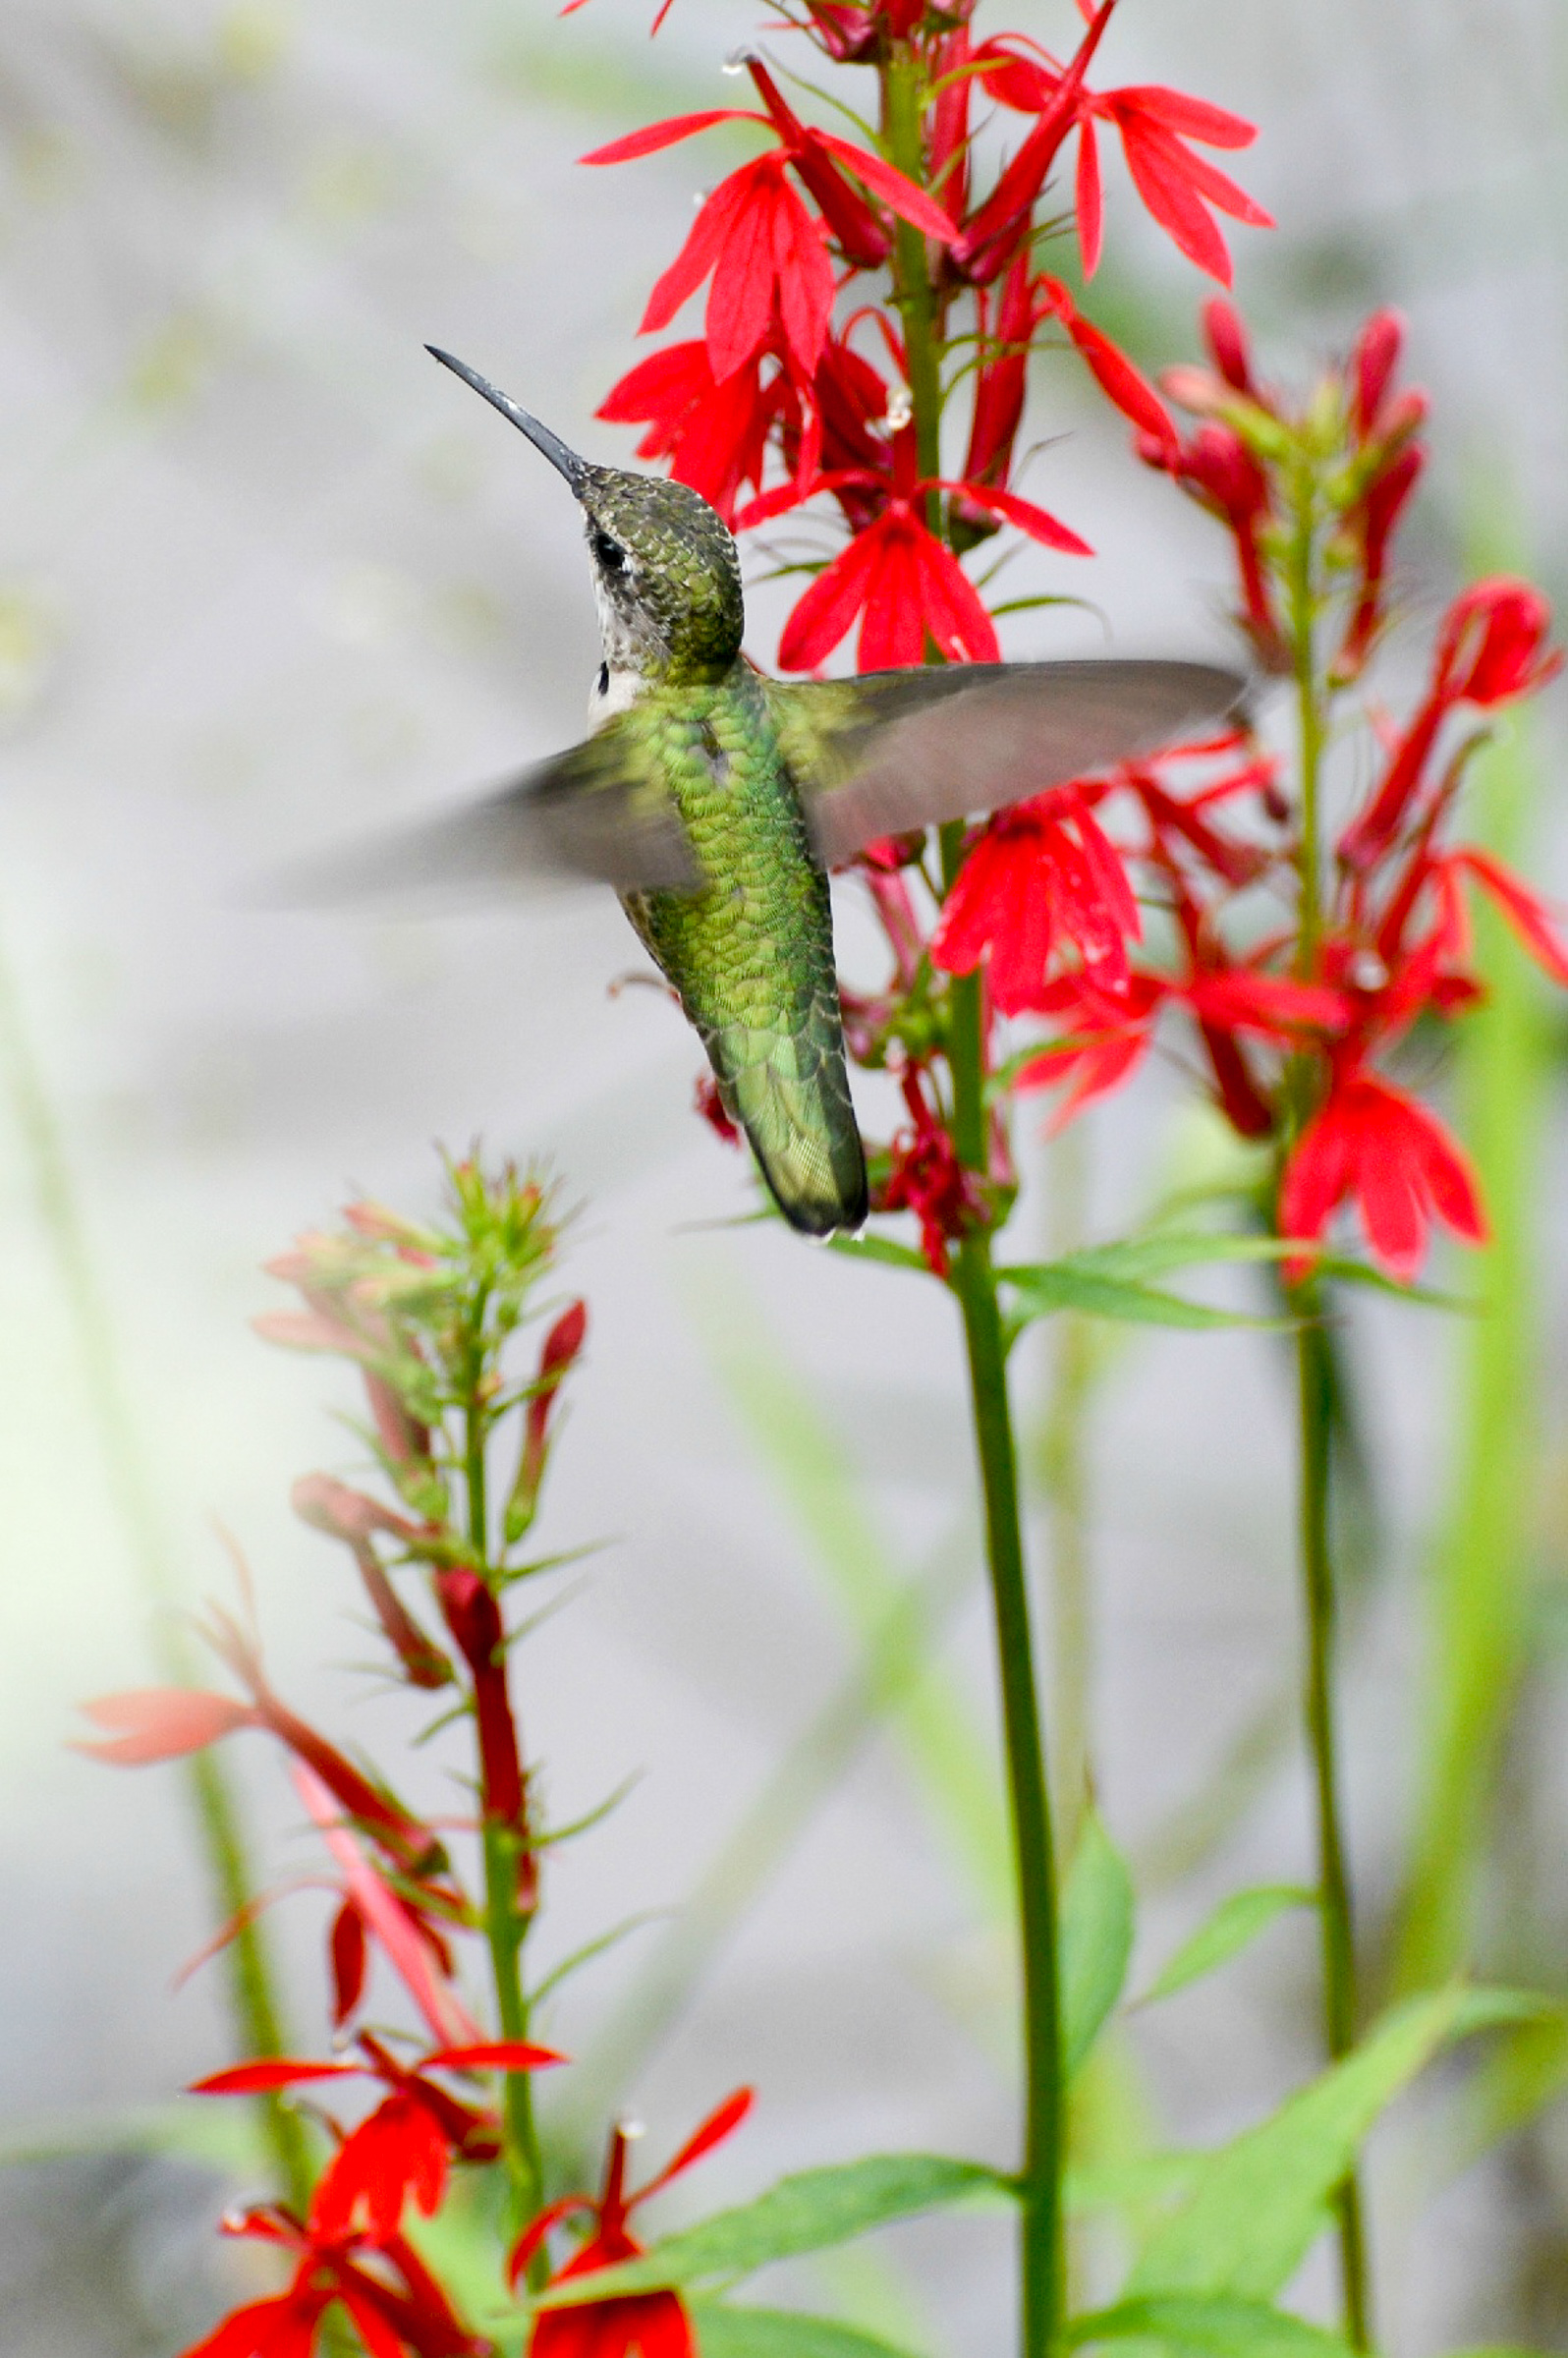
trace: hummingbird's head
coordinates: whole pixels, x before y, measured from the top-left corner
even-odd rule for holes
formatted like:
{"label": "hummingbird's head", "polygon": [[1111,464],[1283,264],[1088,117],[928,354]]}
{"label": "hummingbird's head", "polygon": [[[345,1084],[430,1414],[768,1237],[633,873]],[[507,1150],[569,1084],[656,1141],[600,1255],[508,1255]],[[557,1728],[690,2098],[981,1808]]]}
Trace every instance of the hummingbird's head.
{"label": "hummingbird's head", "polygon": [[732,535],[714,509],[693,489],[679,482],[586,462],[511,399],[446,353],[426,347],[520,428],[567,480],[582,506],[607,667],[613,672],[683,683],[722,677],[739,653],[744,628],[744,603],[738,552]]}

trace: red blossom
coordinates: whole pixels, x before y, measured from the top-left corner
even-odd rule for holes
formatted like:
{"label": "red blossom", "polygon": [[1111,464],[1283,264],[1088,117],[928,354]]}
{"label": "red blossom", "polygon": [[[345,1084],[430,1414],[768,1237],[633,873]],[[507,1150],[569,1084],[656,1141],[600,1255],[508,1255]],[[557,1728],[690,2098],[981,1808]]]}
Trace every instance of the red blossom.
{"label": "red blossom", "polygon": [[570,1306],[553,1323],[542,1345],[538,1369],[528,1401],[523,1453],[508,1509],[506,1526],[509,1539],[520,1537],[533,1516],[545,1468],[552,1409],[558,1389],[581,1352],[587,1334],[588,1307],[581,1299]]}
{"label": "red blossom", "polygon": [[[537,2216],[515,2242],[508,2263],[508,2279],[517,2286],[552,2229],[576,2214],[588,2214],[592,2229],[570,2260],[549,2278],[551,2289],[642,2255],[643,2247],[627,2228],[630,2215],[732,2133],[751,2109],[755,2092],[745,2087],[732,2093],[696,2130],[661,2172],[634,2194],[627,2191],[626,2176],[631,2141],[640,2132],[623,2124],[612,2132],[603,2186],[598,2196],[568,2195]],[[673,2290],[661,2290],[538,2309],[528,2344],[529,2358],[698,2358],[696,2336],[685,2305]]]}
{"label": "red blossom", "polygon": [[669,345],[641,363],[617,383],[595,414],[614,422],[646,423],[647,430],[636,447],[638,457],[669,460],[672,477],[700,492],[729,523],[746,484],[759,491],[769,439],[774,432],[800,437],[803,421],[802,400],[787,360],[764,342],[722,379],[716,373],[705,337]]}
{"label": "red blossom", "polygon": [[[778,146],[729,175],[704,202],[680,253],[653,289],[642,325],[644,334],[664,327],[711,273],[705,338],[715,380],[723,381],[771,340],[776,328],[803,375],[812,373],[826,338],[835,290],[829,236],[852,264],[877,265],[890,251],[890,235],[856,182],[897,213],[943,243],[952,237],[951,225],[932,199],[883,160],[838,136],[801,123],[783,99],[765,69],[754,59],[749,68],[767,112],[725,108],[670,119],[597,148],[581,160],[593,166],[630,160],[654,152],[721,122],[750,121],[774,131]],[[820,218],[812,214],[787,176],[792,171],[819,207]]]}
{"label": "red blossom", "polygon": [[926,638],[952,661],[999,660],[999,646],[990,617],[952,550],[930,529],[924,515],[926,495],[944,490],[1065,553],[1092,554],[1080,537],[1038,506],[993,485],[916,477],[915,431],[906,425],[893,434],[887,473],[851,469],[819,476],[813,483],[785,487],[755,504],[750,518],[783,513],[818,491],[861,491],[881,508],[807,590],[781,633],[778,657],[781,670],[813,669],[822,663],[859,620],[858,660],[863,671],[918,664],[924,659]]}
{"label": "red blossom", "polygon": [[971,848],[948,896],[929,945],[932,962],[950,973],[970,973],[986,958],[989,995],[1000,1012],[1011,1015],[1037,1003],[1051,962],[1065,940],[1073,945],[1100,990],[1123,991],[1128,982],[1127,942],[1141,935],[1140,916],[1123,866],[1079,789],[1061,786],[993,816]]}
{"label": "red blossom", "polygon": [[1463,592],[1448,609],[1439,632],[1428,697],[1398,741],[1377,793],[1342,835],[1339,857],[1353,870],[1367,870],[1410,821],[1443,722],[1458,705],[1469,702],[1486,710],[1538,690],[1561,668],[1562,653],[1544,646],[1551,621],[1549,604],[1533,585],[1513,577],[1489,577]]}
{"label": "red blossom", "polygon": [[[465,1567],[450,1567],[435,1575],[435,1588],[444,1617],[470,1670],[480,1757],[481,1808],[486,1823],[527,1835],[526,1785],[517,1731],[508,1691],[504,1625],[496,1600],[480,1575]],[[532,1856],[525,1841],[519,1871],[527,1879],[532,1874]]]}
{"label": "red blossom", "polygon": [[[1235,544],[1240,590],[1239,620],[1266,667],[1279,670],[1288,660],[1263,559],[1261,533],[1271,515],[1272,496],[1267,475],[1234,427],[1216,419],[1206,419],[1185,442],[1166,442],[1143,432],[1137,443],[1145,462],[1169,472],[1226,524]],[[1177,393],[1176,371],[1164,378],[1166,390]]]}
{"label": "red blossom", "polygon": [[171,1688],[133,1690],[95,1699],[80,1707],[98,1725],[119,1731],[106,1739],[81,1743],[77,1749],[117,1766],[144,1766],[183,1756],[241,1728],[262,1728],[276,1737],[319,1777],[348,1816],[363,1826],[403,1867],[426,1866],[438,1850],[430,1830],[283,1703],[267,1684],[256,1644],[228,1614],[214,1609],[209,1634],[212,1644],[252,1694],[249,1706],[212,1694]]}
{"label": "red blossom", "polygon": [[742,1140],[742,1133],[726,1111],[716,1082],[710,1073],[703,1073],[696,1082],[694,1096],[696,1110],[724,1144],[738,1147]]}
{"label": "red blossom", "polygon": [[406,2239],[397,2233],[382,2241],[331,2227],[318,2217],[314,2205],[306,2222],[284,2205],[265,2205],[223,2220],[225,2234],[260,2241],[297,2259],[292,2282],[282,2294],[243,2305],[182,2358],[312,2358],[322,2321],[339,2305],[359,2333],[370,2358],[487,2358],[491,2345],[465,2328],[439,2284]]}
{"label": "red blossom", "polygon": [[[1358,1205],[1372,1256],[1397,1280],[1413,1281],[1424,1262],[1434,1217],[1471,1244],[1485,1242],[1486,1226],[1475,1178],[1457,1142],[1427,1107],[1372,1073],[1353,1066],[1336,1074],[1326,1101],[1302,1132],[1287,1165],[1280,1194],[1279,1228],[1283,1236],[1313,1243],[1322,1236],[1336,1207],[1348,1200]],[[1309,1264],[1303,1260],[1287,1264],[1287,1276],[1296,1281]]]}
{"label": "red blossom", "polygon": [[952,265],[966,276],[983,282],[1005,267],[1065,140],[1075,129],[1079,135],[1076,199],[1078,233],[1086,277],[1097,266],[1102,237],[1102,199],[1095,126],[1101,120],[1116,128],[1135,186],[1146,207],[1193,261],[1228,286],[1231,276],[1230,256],[1212,214],[1217,210],[1252,226],[1272,227],[1272,218],[1233,182],[1194,151],[1193,143],[1230,149],[1250,145],[1256,127],[1228,111],[1158,85],[1134,85],[1096,95],[1085,86],[1084,74],[1115,3],[1105,0],[1066,68],[1020,35],[991,41],[977,51],[986,91],[1004,105],[1036,116],[1035,127],[952,250]]}
{"label": "red blossom", "polygon": [[490,2109],[462,2100],[425,2075],[433,2072],[531,2071],[566,2060],[554,2050],[519,2041],[483,2042],[437,2049],[407,2068],[375,2037],[361,2034],[362,2060],[268,2059],[228,2068],[192,2083],[191,2094],[251,2095],[369,2075],[388,2087],[388,2096],[343,2139],[314,2191],[310,2217],[317,2231],[337,2237],[362,2236],[383,2248],[398,2232],[410,2201],[426,2217],[433,2217],[444,2196],[450,2155],[480,2161],[492,2160],[500,2149],[499,2117]]}
{"label": "red blossom", "polygon": [[948,1127],[928,1101],[919,1069],[911,1068],[902,1077],[901,1088],[913,1124],[894,1138],[890,1152],[890,1170],[875,1199],[875,1209],[886,1212],[912,1210],[920,1223],[924,1259],[932,1274],[945,1280],[949,1271],[949,1246],[984,1219],[985,1204],[978,1180],[961,1162]]}

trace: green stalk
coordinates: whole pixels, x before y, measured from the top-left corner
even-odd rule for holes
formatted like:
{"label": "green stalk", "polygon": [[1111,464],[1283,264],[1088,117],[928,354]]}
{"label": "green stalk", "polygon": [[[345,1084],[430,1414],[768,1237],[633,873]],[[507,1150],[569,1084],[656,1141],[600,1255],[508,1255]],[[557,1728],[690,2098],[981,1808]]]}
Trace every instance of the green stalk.
{"label": "green stalk", "polygon": [[[1062,2188],[1065,2122],[1058,2003],[1055,1875],[1042,1726],[1035,1671],[1015,1440],[1007,1390],[1006,1351],[988,1228],[964,1236],[954,1255],[950,1282],[963,1318],[996,1635],[1022,1955],[1025,2121],[1020,2174],[1021,2358],[1045,2358],[1055,2340],[1063,2304]],[[924,477],[940,474],[940,309],[921,232],[899,221],[892,259],[894,300],[903,321],[920,470]],[[961,1162],[982,1178],[988,1170],[982,1011],[979,978],[950,981],[948,1053],[953,1089],[953,1140]],[[883,131],[891,161],[916,185],[924,185],[922,64],[910,45],[895,42],[881,71]],[[944,884],[950,886],[962,857],[963,829],[957,822],[941,829]],[[927,500],[931,529],[940,530],[940,499],[933,492]]]}
{"label": "green stalk", "polygon": [[[524,2042],[529,2037],[530,2011],[522,1976],[522,1953],[532,1920],[518,1907],[517,1888],[521,1846],[516,1830],[483,1818],[480,1825],[484,1884],[484,1932],[491,1963],[500,2037]],[[502,2159],[511,2187],[514,2226],[521,2226],[542,2204],[542,2162],[529,2073],[510,2070],[502,2075]],[[480,1339],[484,1303],[482,1293],[474,1313],[474,1336],[464,1432],[464,1461],[470,1543],[482,1565],[489,1565],[485,1453],[488,1418],[478,1390],[484,1368]],[[481,1780],[481,1811],[487,1806]]]}
{"label": "green stalk", "polygon": [[[961,1239],[950,1280],[963,1316],[995,1627],[1016,1870],[1022,1960],[1025,2095],[1024,2154],[1019,2178],[1021,2209],[1021,2358],[1043,2358],[1054,2344],[1063,2303],[1064,2256],[1061,2186],[1065,2158],[1065,2106],[1060,2049],[1055,1869],[1021,1523],[1017,1459],[1007,1389],[1006,1353],[988,1230],[980,1227]],[[975,977],[953,979],[949,1057],[953,1077],[955,1141],[967,1168],[983,1173],[985,1121],[979,982]]]}
{"label": "green stalk", "polygon": [[[1337,1592],[1331,1543],[1331,1373],[1320,1287],[1313,1280],[1293,1290],[1297,1328],[1301,1565],[1307,1632],[1305,1729],[1312,1765],[1317,1834],[1324,2034],[1328,2054],[1337,2061],[1355,2043],[1358,2006],[1352,1908],[1340,1802],[1334,1685],[1334,1643]],[[1320,927],[1320,786],[1326,725],[1316,670],[1315,629],[1316,510],[1310,456],[1304,458],[1296,483],[1297,522],[1289,559],[1290,623],[1297,696],[1301,801],[1299,972],[1313,979]],[[1354,2166],[1334,2195],[1347,2334],[1358,2349],[1370,2347],[1371,2326],[1367,2239],[1359,2174]],[[1291,1118],[1297,1131],[1312,1113],[1307,1067],[1293,1076]]]}
{"label": "green stalk", "polygon": [[[13,1113],[28,1161],[40,1217],[52,1249],[84,1380],[99,1451],[131,1561],[151,1611],[151,1647],[162,1675],[177,1686],[196,1684],[196,1668],[168,1571],[169,1550],[122,1373],[114,1331],[76,1198],[64,1142],[24,1016],[15,978],[0,952],[0,1050]],[[239,1800],[218,1756],[204,1750],[191,1757],[184,1768],[215,1920],[239,1925],[225,1951],[225,1973],[236,2043],[250,2059],[276,2058],[290,2051],[265,1930],[247,1914],[255,1892]],[[272,2162],[294,2204],[308,2206],[312,2174],[305,2124],[275,2096],[257,2105]]]}

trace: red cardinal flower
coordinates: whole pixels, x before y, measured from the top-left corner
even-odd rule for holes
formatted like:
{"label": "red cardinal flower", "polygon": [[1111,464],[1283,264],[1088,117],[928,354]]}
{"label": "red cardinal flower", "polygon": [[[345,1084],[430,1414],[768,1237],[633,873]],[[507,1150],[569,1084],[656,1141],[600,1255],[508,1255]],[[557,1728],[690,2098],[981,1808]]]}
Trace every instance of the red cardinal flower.
{"label": "red cardinal flower", "polygon": [[[517,2240],[508,2263],[509,2280],[516,2286],[552,2229],[570,2217],[586,2212],[593,2218],[592,2230],[570,2261],[548,2279],[552,2288],[641,2255],[644,2248],[627,2229],[630,2214],[729,2136],[751,2110],[755,2092],[745,2087],[733,2093],[697,2129],[662,2171],[634,2194],[625,2189],[630,2143],[640,2131],[622,2124],[612,2133],[603,2187],[597,2199],[585,2194],[565,2197],[537,2216]],[[539,2309],[528,2343],[530,2358],[698,2358],[696,2335],[684,2305],[674,2290],[659,2290]]]}
{"label": "red cardinal flower", "polygon": [[323,2320],[336,2305],[347,2313],[371,2358],[487,2358],[492,2345],[466,2329],[436,2280],[405,2238],[395,2233],[384,2241],[331,2227],[318,2217],[316,2205],[304,2222],[286,2206],[268,2204],[224,2220],[225,2234],[261,2241],[298,2258],[293,2280],[282,2294],[244,2305],[184,2354],[182,2358],[311,2358]]}
{"label": "red cardinal flower", "polygon": [[[886,162],[834,134],[804,125],[787,105],[764,68],[754,60],[749,70],[767,110],[718,109],[671,119],[591,151],[581,160],[598,166],[647,155],[723,121],[752,121],[776,132],[779,146],[730,174],[704,202],[680,253],[655,287],[641,326],[644,334],[663,327],[711,272],[705,334],[714,379],[723,381],[781,330],[785,346],[804,376],[812,372],[824,343],[836,288],[828,239],[857,266],[876,266],[890,251],[890,235],[855,181],[905,219],[945,244],[954,231],[935,202]],[[788,177],[792,171],[820,208],[813,217]]]}
{"label": "red cardinal flower", "polygon": [[1409,820],[1431,754],[1445,718],[1462,702],[1488,709],[1538,690],[1562,667],[1562,653],[1544,646],[1551,619],[1548,601],[1530,584],[1514,577],[1491,577],[1473,586],[1451,604],[1439,632],[1428,695],[1399,741],[1376,796],[1341,837],[1340,858],[1353,870],[1365,870],[1381,855]]}
{"label": "red cardinal flower", "polygon": [[648,429],[637,445],[638,457],[669,460],[672,477],[700,492],[729,523],[746,483],[759,491],[769,440],[775,431],[799,436],[803,422],[801,398],[792,376],[770,345],[761,345],[725,377],[716,376],[707,341],[701,337],[673,345],[651,355],[619,381],[595,414],[613,422],[645,423]]}
{"label": "red cardinal flower", "polygon": [[212,1609],[209,1640],[252,1695],[248,1705],[211,1693],[172,1688],[134,1690],[97,1698],[80,1707],[99,1726],[118,1731],[104,1739],[80,1743],[76,1749],[118,1766],[150,1765],[192,1753],[236,1730],[254,1727],[271,1732],[325,1784],[345,1814],[360,1825],[403,1868],[420,1871],[439,1859],[439,1847],[429,1829],[279,1700],[265,1679],[257,1644],[229,1614]]}
{"label": "red cardinal flower", "polygon": [[[1372,1256],[1397,1280],[1413,1281],[1424,1261],[1434,1216],[1467,1242],[1484,1243],[1487,1230],[1475,1178],[1456,1141],[1428,1109],[1372,1074],[1354,1067],[1336,1076],[1326,1101],[1303,1131],[1286,1167],[1280,1198],[1279,1229],[1287,1238],[1315,1241],[1321,1237],[1335,1209],[1348,1199],[1358,1205]],[[1305,1260],[1286,1264],[1292,1281],[1309,1266]]]}
{"label": "red cardinal flower", "polygon": [[893,434],[889,473],[848,468],[767,495],[740,518],[742,524],[785,512],[820,490],[864,493],[881,508],[814,581],[796,606],[781,635],[777,659],[782,670],[812,669],[822,663],[860,619],[859,661],[863,671],[917,664],[924,658],[926,637],[953,661],[998,660],[1000,651],[993,623],[955,555],[930,530],[923,514],[927,493],[945,491],[1064,553],[1091,554],[1087,542],[1034,503],[991,485],[916,477],[915,429],[907,424]]}
{"label": "red cardinal flower", "polygon": [[1256,137],[1256,127],[1230,112],[1158,85],[1135,85],[1096,95],[1085,86],[1084,76],[1115,2],[1105,0],[1066,68],[1022,36],[1006,36],[976,51],[986,92],[1005,106],[1036,116],[1035,127],[952,250],[953,266],[977,281],[995,277],[1007,262],[1069,133],[1079,131],[1076,207],[1079,239],[1086,277],[1097,266],[1102,237],[1102,201],[1095,120],[1114,125],[1131,174],[1145,206],[1190,259],[1228,286],[1231,276],[1230,255],[1212,215],[1215,209],[1252,226],[1272,227],[1272,218],[1233,182],[1193,151],[1192,143],[1233,149],[1248,146]]}
{"label": "red cardinal flower", "polygon": [[554,2050],[517,2041],[484,2042],[437,2049],[407,2068],[374,2037],[362,2033],[359,2043],[364,2061],[269,2058],[225,2069],[192,2083],[191,2094],[253,2095],[367,2075],[379,2079],[391,2092],[341,2143],[316,2188],[311,2210],[312,2224],[323,2234],[364,2237],[383,2247],[397,2234],[408,2202],[432,2218],[443,2200],[451,2154],[470,2160],[493,2160],[500,2147],[500,2125],[493,2111],[459,2099],[425,2075],[434,2071],[533,2070],[566,2060]]}
{"label": "red cardinal flower", "polygon": [[951,973],[970,973],[985,958],[992,1003],[1005,1015],[1038,1004],[1048,966],[1065,939],[1073,944],[1100,990],[1122,991],[1128,983],[1127,941],[1141,935],[1140,916],[1121,862],[1078,788],[1061,786],[995,815],[971,847],[944,906],[929,945],[933,963]]}
{"label": "red cardinal flower", "polygon": [[879,1192],[875,1207],[882,1211],[913,1210],[920,1224],[924,1259],[932,1274],[945,1280],[949,1267],[949,1247],[984,1216],[984,1201],[976,1178],[960,1161],[949,1131],[927,1101],[920,1071],[913,1068],[904,1074],[901,1087],[913,1125],[892,1140],[890,1174]]}

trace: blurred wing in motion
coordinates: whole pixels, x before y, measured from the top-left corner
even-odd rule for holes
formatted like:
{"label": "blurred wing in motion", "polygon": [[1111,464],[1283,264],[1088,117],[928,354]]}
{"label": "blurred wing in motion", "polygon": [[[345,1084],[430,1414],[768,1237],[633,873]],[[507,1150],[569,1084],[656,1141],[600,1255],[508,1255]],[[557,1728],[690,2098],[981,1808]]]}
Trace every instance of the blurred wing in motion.
{"label": "blurred wing in motion", "polygon": [[1109,659],[895,670],[824,683],[767,683],[787,760],[805,801],[818,855],[831,868],[881,837],[982,814],[1220,724],[1243,703],[1247,683],[1234,672],[1194,662]]}
{"label": "blurred wing in motion", "polygon": [[627,714],[573,749],[533,767],[481,801],[377,843],[359,844],[283,872],[264,895],[277,903],[317,904],[376,897],[513,890],[528,878],[587,878],[608,883],[621,893],[657,888],[696,892],[705,880],[683,825],[660,780],[649,737]]}

